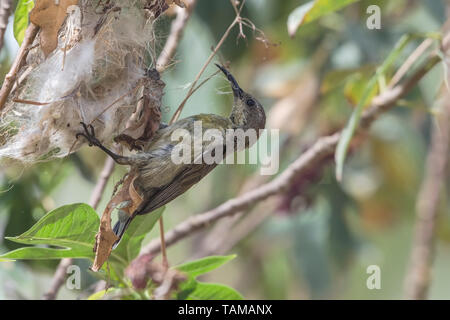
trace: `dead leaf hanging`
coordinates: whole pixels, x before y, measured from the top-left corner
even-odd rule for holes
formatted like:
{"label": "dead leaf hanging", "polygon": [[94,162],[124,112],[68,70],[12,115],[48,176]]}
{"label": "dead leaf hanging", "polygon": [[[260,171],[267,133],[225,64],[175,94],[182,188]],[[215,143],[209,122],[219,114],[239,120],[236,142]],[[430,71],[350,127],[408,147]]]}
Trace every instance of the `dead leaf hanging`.
{"label": "dead leaf hanging", "polygon": [[166,3],[169,5],[175,4],[182,8],[185,8],[186,6],[182,0],[166,0]]}
{"label": "dead leaf hanging", "polygon": [[114,209],[121,205],[120,210],[131,216],[140,205],[142,203],[143,199],[134,186],[134,182],[137,176],[135,172],[130,172],[127,177],[123,182],[121,189],[112,198],[105,209],[102,215],[98,232],[96,236],[96,242],[94,247],[95,257],[93,265],[90,269],[95,272],[101,269],[102,266],[110,256],[114,243],[119,239],[112,230],[111,223],[111,215]]}
{"label": "dead leaf hanging", "polygon": [[40,39],[41,48],[46,57],[57,47],[58,39],[58,32],[62,25],[67,15],[67,9],[69,6],[78,4],[78,0],[62,0],[58,1],[52,0],[36,0],[35,6],[30,14],[30,21],[41,28]]}

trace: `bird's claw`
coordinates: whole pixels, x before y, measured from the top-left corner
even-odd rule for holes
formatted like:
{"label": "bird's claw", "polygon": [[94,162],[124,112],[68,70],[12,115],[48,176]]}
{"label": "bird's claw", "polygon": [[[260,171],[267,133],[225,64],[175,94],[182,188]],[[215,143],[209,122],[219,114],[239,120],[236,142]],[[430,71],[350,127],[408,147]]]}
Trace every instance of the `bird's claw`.
{"label": "bird's claw", "polygon": [[76,136],[77,140],[79,136],[83,136],[88,142],[89,146],[94,146],[92,145],[98,146],[100,145],[100,141],[95,137],[95,133],[94,128],[91,124],[88,124],[88,125],[83,122],[81,122],[79,123],[83,126],[84,132],[80,132],[76,134]]}

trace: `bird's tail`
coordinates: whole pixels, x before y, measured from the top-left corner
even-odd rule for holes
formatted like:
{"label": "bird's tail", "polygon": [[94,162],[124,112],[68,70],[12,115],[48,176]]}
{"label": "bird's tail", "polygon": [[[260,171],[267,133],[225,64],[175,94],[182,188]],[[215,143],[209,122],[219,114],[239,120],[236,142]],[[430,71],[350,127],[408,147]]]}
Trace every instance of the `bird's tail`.
{"label": "bird's tail", "polygon": [[113,231],[118,238],[119,238],[113,245],[112,249],[115,249],[119,244],[121,240],[123,235],[128,227],[134,216],[130,216],[126,213],[120,209],[118,217],[120,217],[119,218],[113,228]]}

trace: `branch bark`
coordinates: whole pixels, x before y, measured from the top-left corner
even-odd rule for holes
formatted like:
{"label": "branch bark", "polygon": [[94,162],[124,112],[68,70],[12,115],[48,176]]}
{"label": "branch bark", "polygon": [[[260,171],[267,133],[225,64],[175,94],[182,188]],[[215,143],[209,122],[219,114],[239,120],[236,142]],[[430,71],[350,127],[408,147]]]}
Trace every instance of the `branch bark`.
{"label": "branch bark", "polygon": [[[435,235],[438,212],[442,189],[446,178],[446,171],[450,149],[450,88],[444,87],[442,90],[440,111],[433,120],[431,139],[431,145],[427,156],[425,172],[424,178],[417,198],[416,209],[416,219],[411,252],[410,261],[404,285],[404,294],[406,299],[426,299],[427,297],[432,278],[431,274],[435,248]],[[444,27],[446,34],[442,41],[441,48],[447,55],[450,51],[450,21],[449,19]],[[450,63],[446,59],[445,61],[448,70]],[[450,6],[447,7],[448,15],[450,12]],[[447,75],[447,84],[450,79]]]}
{"label": "branch bark", "polygon": [[[209,233],[202,237],[201,242],[193,255],[193,259],[198,259],[210,255],[219,254],[219,249],[218,248],[222,246],[224,242],[227,242],[234,227],[240,220],[245,213],[245,211],[240,211],[231,216],[225,217],[210,230],[207,232]],[[247,180],[239,192],[238,196],[243,194],[262,184],[267,182],[269,176],[263,176],[255,174]],[[284,148],[279,149],[283,150]]]}
{"label": "branch bark", "polygon": [[28,53],[29,49],[35,38],[39,29],[40,28],[32,23],[30,23],[26,30],[25,34],[24,39],[14,62],[9,72],[6,76],[3,83],[2,87],[0,91],[0,112],[1,112],[13,87],[19,71],[22,65],[25,60]]}
{"label": "branch bark", "polygon": [[[322,159],[334,153],[337,143],[342,132],[338,132],[329,136],[321,137],[283,172],[271,181],[236,198],[227,201],[216,208],[201,214],[196,215],[179,224],[173,229],[167,232],[165,237],[166,245],[170,246],[204,228],[205,228],[223,217],[230,216],[247,209],[255,204],[284,191],[289,188],[295,177],[317,163]],[[377,119],[380,114],[390,109],[395,103],[399,99],[411,90],[424,75],[440,61],[439,57],[431,53],[426,61],[409,79],[402,83],[381,93],[380,95],[374,98],[371,106],[364,114],[361,120],[359,131],[366,129]],[[157,254],[160,249],[160,241],[156,239],[143,248],[142,254]]]}
{"label": "branch bark", "polygon": [[157,60],[156,67],[159,73],[164,71],[169,65],[174,56],[183,35],[186,26],[188,21],[192,14],[197,0],[185,0],[186,8],[176,7],[176,12],[177,14],[171,25],[171,29],[163,49],[160,54]]}
{"label": "branch bark", "polygon": [[450,138],[450,102],[449,104],[450,95],[446,95],[447,100],[438,119],[436,119],[432,128],[432,138],[430,150],[427,156],[425,177],[420,190],[416,206],[416,223],[413,240],[410,262],[405,284],[405,297],[408,299],[426,299],[431,281],[431,272],[435,248],[435,231],[441,192],[442,187],[444,183],[446,168],[448,161]]}

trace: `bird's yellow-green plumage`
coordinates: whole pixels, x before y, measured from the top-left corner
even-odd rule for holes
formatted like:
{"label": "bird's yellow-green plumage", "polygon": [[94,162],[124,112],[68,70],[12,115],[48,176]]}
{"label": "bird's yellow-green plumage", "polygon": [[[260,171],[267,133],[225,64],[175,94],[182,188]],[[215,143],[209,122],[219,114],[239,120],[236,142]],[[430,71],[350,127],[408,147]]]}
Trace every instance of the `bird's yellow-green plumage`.
{"label": "bird's yellow-green plumage", "polygon": [[[177,176],[189,166],[183,163],[176,164],[172,161],[171,157],[173,149],[179,141],[173,141],[172,134],[175,130],[182,129],[189,133],[193,133],[195,123],[201,123],[202,135],[209,129],[214,129],[219,130],[225,140],[226,130],[233,128],[233,124],[230,119],[211,114],[198,114],[178,121],[172,125],[158,131],[148,146],[144,150],[146,155],[139,164],[140,169],[142,173],[136,183],[146,191],[150,191],[154,188],[159,188],[164,186],[175,180]],[[202,140],[202,150],[209,150],[210,146],[215,141],[210,141]],[[194,137],[191,136],[190,140],[191,142],[191,163],[194,163]]]}

